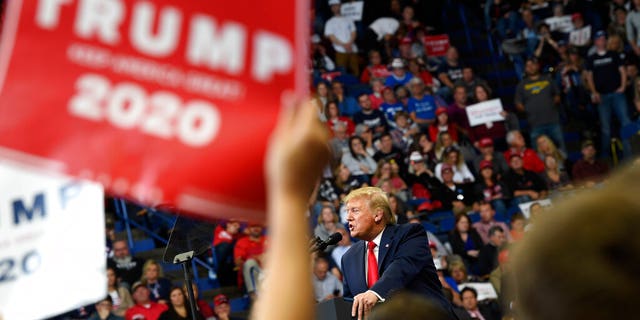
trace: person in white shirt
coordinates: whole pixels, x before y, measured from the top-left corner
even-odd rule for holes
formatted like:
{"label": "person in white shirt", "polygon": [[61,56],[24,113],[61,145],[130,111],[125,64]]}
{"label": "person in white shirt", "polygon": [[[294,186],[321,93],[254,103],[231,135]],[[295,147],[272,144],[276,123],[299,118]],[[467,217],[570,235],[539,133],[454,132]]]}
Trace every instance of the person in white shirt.
{"label": "person in white shirt", "polygon": [[340,0],[329,0],[329,5],[334,16],[327,21],[325,25],[324,35],[330,40],[336,53],[335,61],[337,66],[345,68],[353,75],[360,75],[360,72],[358,58],[358,49],[355,43],[356,37],[356,28],[354,22],[348,18],[342,16],[340,11],[341,7]]}

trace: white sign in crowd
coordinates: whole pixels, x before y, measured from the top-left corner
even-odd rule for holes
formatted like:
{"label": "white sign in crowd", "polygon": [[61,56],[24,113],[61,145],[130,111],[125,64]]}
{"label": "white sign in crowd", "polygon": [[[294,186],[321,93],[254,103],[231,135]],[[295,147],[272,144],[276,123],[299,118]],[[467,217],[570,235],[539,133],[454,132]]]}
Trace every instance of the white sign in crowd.
{"label": "white sign in crowd", "polygon": [[16,319],[27,320],[51,317],[97,301],[106,296],[106,275],[104,201],[103,188],[97,183],[74,180],[63,176],[44,175],[36,170],[1,160],[0,165],[0,319]]}

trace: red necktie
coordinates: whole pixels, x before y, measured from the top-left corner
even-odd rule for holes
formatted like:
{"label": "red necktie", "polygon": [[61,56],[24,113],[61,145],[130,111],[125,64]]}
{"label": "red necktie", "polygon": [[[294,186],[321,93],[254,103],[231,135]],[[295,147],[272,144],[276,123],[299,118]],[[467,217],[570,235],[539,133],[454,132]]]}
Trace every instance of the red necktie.
{"label": "red necktie", "polygon": [[368,248],[367,259],[368,267],[367,278],[368,288],[372,287],[378,279],[378,271],[377,260],[373,251],[376,246],[375,242],[370,241],[368,244]]}

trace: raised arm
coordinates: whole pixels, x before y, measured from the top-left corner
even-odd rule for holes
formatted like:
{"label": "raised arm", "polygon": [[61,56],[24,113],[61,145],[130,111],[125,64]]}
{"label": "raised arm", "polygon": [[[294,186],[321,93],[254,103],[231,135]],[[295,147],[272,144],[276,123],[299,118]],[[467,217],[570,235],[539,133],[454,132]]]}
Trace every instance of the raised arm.
{"label": "raised arm", "polygon": [[[270,142],[266,166],[268,206],[267,210],[270,233],[270,244],[266,256],[266,277],[250,319],[314,319],[314,302],[311,280],[311,267],[307,245],[309,237],[304,213],[307,208],[307,202],[321,173],[329,158],[328,134],[317,118],[315,109],[310,102],[301,107],[289,107],[284,110]],[[294,284],[282,286],[283,283]]]}

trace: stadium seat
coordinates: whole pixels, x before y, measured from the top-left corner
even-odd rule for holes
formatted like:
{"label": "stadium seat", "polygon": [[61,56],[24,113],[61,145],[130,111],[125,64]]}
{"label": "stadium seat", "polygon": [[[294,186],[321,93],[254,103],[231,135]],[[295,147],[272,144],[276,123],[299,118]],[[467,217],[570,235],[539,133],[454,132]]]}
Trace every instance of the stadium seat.
{"label": "stadium seat", "polygon": [[232,312],[236,312],[248,310],[249,304],[249,298],[245,296],[246,297],[235,298],[230,300],[231,313]]}
{"label": "stadium seat", "polygon": [[426,221],[421,223],[426,232],[427,231],[428,231],[434,234],[438,232],[438,230],[437,226],[432,223]]}
{"label": "stadium seat", "polygon": [[468,215],[469,219],[470,217],[471,223],[473,223],[477,222],[481,220],[480,214],[476,212],[474,212],[469,214]]}
{"label": "stadium seat", "polygon": [[452,211],[438,211],[440,212],[435,212],[429,215],[429,219],[432,220],[436,221],[441,220],[448,218],[454,218],[454,215]]}
{"label": "stadium seat", "polygon": [[439,226],[439,233],[445,233],[450,231],[453,230],[453,229],[455,225],[455,219],[452,215],[451,217],[447,217],[441,220]]}
{"label": "stadium seat", "polygon": [[145,238],[145,239],[134,241],[133,247],[131,249],[132,254],[134,254],[155,249],[155,244],[152,238]]}

